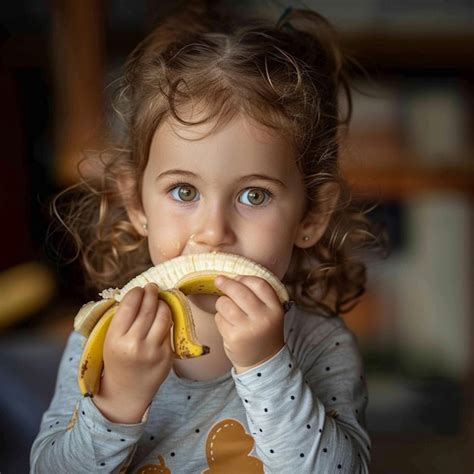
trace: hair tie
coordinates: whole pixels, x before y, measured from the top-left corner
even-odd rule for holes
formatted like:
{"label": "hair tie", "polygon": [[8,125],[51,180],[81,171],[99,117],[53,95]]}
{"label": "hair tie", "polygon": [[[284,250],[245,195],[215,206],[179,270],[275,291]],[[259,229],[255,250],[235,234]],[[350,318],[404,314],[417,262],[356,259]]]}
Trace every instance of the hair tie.
{"label": "hair tie", "polygon": [[283,12],[277,21],[276,24],[277,27],[284,29],[286,28],[292,31],[296,31],[295,30],[292,26],[286,19],[291,13],[293,11],[293,7],[289,6]]}

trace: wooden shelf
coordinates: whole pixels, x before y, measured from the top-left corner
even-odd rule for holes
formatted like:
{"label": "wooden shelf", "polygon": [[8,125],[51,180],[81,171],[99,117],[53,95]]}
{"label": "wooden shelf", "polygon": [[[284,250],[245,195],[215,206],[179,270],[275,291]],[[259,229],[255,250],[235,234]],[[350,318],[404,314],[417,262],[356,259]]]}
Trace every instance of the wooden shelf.
{"label": "wooden shelf", "polygon": [[412,195],[424,192],[441,192],[450,191],[459,192],[474,196],[474,166],[465,166],[463,167],[435,168],[419,167],[395,167],[347,168],[343,170],[343,174],[356,192],[369,195],[369,197],[383,200],[403,198]]}
{"label": "wooden shelf", "polygon": [[421,70],[428,69],[464,71],[473,73],[474,69],[474,33],[465,31],[456,32],[452,31],[438,31],[426,32],[422,30],[418,32],[395,31],[386,31],[379,29],[372,29],[359,32],[341,32],[341,40],[345,51],[353,56],[365,67],[375,67],[379,69],[400,69]]}

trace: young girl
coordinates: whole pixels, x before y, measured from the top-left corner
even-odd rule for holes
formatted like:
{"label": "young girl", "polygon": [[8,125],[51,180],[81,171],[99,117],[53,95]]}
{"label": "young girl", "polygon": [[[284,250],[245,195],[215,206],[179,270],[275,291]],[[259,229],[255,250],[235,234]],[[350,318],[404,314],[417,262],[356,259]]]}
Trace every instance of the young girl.
{"label": "young girl", "polygon": [[104,159],[98,183],[89,182],[64,222],[74,235],[89,277],[98,289],[120,286],[145,269],[180,255],[217,251],[243,255],[265,266],[282,280],[296,304],[285,314],[270,284],[260,278],[248,276],[218,282],[225,296],[195,295],[190,297],[198,340],[210,347],[210,354],[189,360],[175,360],[170,342],[171,316],[168,306],[157,298],[158,288],[152,284],[129,291],[121,303],[107,334],[104,349],[104,370],[99,393],[93,397],[81,397],[76,378],[84,337],[72,331],[60,365],[55,392],[31,451],[31,472],[227,473],[263,473],[368,472],[371,449],[364,418],[368,399],[361,359],[355,338],[340,318],[364,291],[365,267],[355,258],[355,250],[374,241],[365,215],[349,210],[348,194],[338,168],[338,136],[349,119],[341,120],[337,97],[341,86],[350,98],[341,52],[331,27],[316,12],[288,9],[276,25],[262,20],[239,20],[189,7],[163,21],[129,56],[121,83],[117,108],[125,124],[120,142]]}

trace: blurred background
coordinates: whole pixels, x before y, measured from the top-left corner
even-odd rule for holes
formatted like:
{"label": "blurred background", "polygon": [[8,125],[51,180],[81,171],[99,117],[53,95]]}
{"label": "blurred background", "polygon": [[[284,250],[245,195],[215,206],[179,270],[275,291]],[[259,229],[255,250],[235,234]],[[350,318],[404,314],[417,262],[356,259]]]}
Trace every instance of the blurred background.
{"label": "blurred background", "polygon": [[[473,138],[474,6],[472,0],[359,0],[315,0],[302,3],[248,0],[223,2],[230,8],[260,13],[276,20],[287,6],[308,6],[325,15],[339,30],[345,48],[364,68],[353,68],[354,112],[351,131],[343,147],[344,171],[362,205],[376,205],[371,217],[387,226],[392,243],[392,254],[385,260],[368,257],[368,288],[359,305],[344,318],[357,336],[365,362],[369,394],[367,420],[372,442],[372,473],[472,473],[474,469],[474,246],[474,173]],[[51,197],[76,180],[76,164],[83,150],[102,146],[105,122],[113,126],[107,87],[119,74],[125,57],[160,17],[182,2],[143,0],[114,0],[48,1],[22,0],[3,4],[0,13],[0,88],[3,106],[2,151],[0,162],[0,409],[0,472],[28,472],[30,448],[53,392],[59,360],[78,308],[87,300],[78,263],[66,264],[57,253],[68,249],[53,238],[47,242]]]}

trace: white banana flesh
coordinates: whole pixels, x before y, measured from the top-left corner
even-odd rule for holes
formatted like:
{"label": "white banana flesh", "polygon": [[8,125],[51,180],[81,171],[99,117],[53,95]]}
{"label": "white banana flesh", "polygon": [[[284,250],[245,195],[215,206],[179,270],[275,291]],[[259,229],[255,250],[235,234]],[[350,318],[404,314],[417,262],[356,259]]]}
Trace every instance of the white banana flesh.
{"label": "white banana flesh", "polygon": [[212,252],[190,255],[185,255],[177,257],[150,268],[133,279],[120,289],[111,289],[105,290],[100,294],[104,298],[114,298],[119,303],[128,290],[138,286],[142,287],[151,282],[156,283],[160,289],[182,288],[185,282],[192,280],[198,280],[202,277],[214,277],[221,273],[232,278],[239,275],[249,275],[263,278],[274,288],[282,303],[289,300],[289,296],[285,287],[275,275],[263,266],[243,256],[221,252]]}

